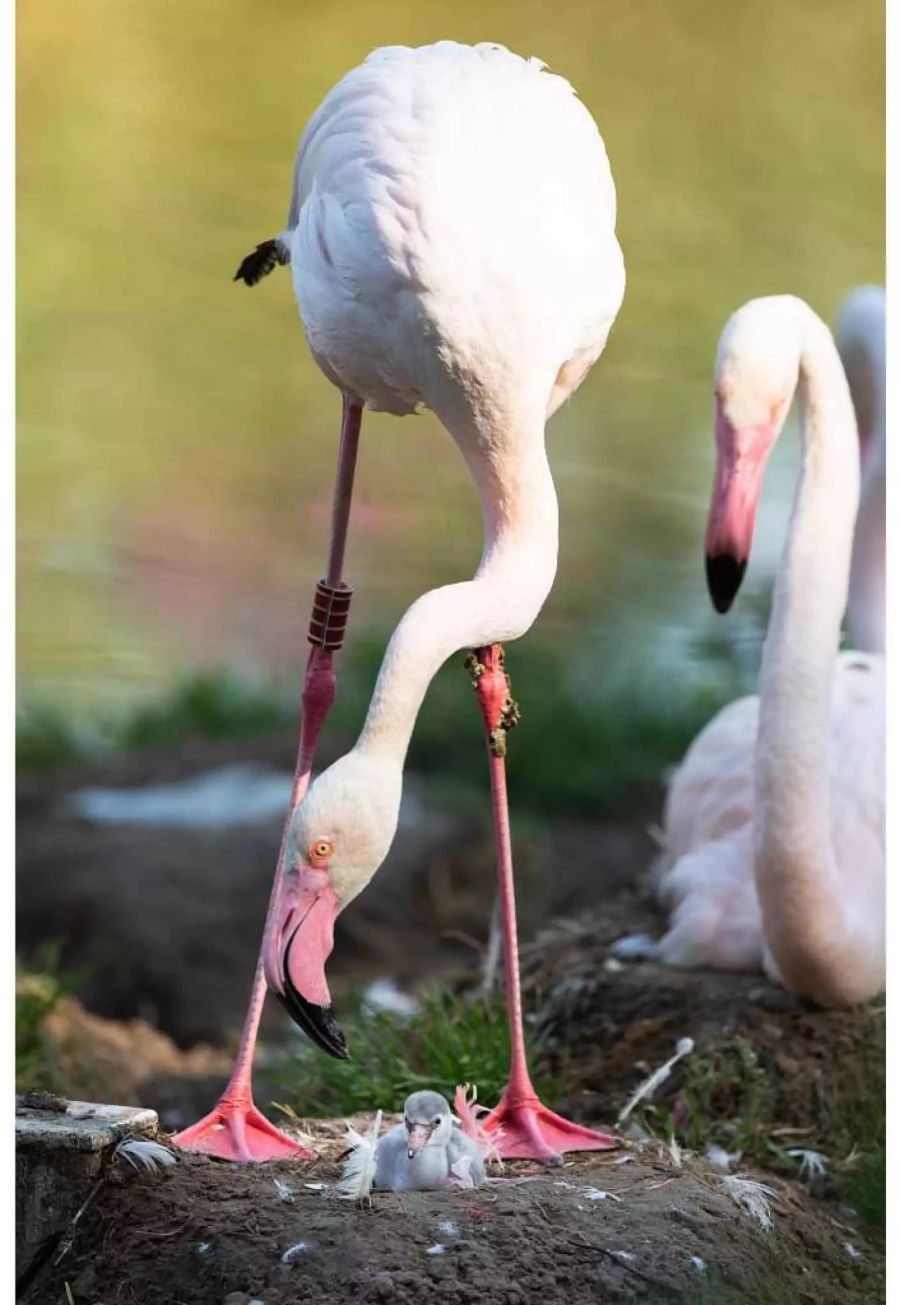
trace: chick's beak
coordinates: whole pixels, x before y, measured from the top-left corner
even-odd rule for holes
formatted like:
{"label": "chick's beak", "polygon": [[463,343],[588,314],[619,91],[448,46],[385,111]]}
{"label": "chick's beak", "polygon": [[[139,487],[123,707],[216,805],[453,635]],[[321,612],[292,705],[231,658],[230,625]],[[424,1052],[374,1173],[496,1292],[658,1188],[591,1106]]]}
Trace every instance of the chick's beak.
{"label": "chick's beak", "polygon": [[268,987],[275,993],[297,1025],[321,1048],[337,1058],[348,1058],[346,1042],[333,1014],[330,995],[325,975],[325,963],[333,948],[333,932],[339,904],[327,871],[306,865],[287,871],[278,899],[273,906],[264,947],[264,970]]}
{"label": "chick's beak", "polygon": [[431,1136],[431,1131],[426,1125],[420,1124],[414,1124],[408,1130],[408,1158],[413,1159],[427,1144]]}

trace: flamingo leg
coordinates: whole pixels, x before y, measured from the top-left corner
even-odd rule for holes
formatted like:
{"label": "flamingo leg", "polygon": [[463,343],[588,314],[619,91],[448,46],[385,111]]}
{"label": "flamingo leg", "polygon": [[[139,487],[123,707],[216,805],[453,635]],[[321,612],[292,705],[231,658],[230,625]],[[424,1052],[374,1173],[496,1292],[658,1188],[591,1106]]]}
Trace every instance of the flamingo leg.
{"label": "flamingo leg", "polygon": [[[317,586],[310,624],[310,648],[302,697],[302,722],[290,804],[277,861],[264,938],[271,926],[271,915],[285,871],[287,836],[293,814],[308,789],[319,734],[337,693],[333,656],[341,647],[352,591],[341,581],[363,405],[345,395],[343,403],[342,430],[334,500],[330,548],[326,576]],[[251,1076],[259,1026],[267,989],[263,969],[261,947],[234,1067],[224,1092],[210,1113],[171,1139],[180,1148],[238,1162],[317,1158],[315,1152],[303,1147],[274,1126],[255,1106],[252,1095]]]}
{"label": "flamingo leg", "polygon": [[508,1083],[497,1106],[480,1123],[487,1132],[496,1134],[497,1149],[503,1159],[531,1159],[547,1164],[559,1164],[565,1151],[604,1150],[618,1146],[616,1137],[577,1125],[548,1110],[540,1101],[530,1080],[525,1047],[519,971],[514,883],[505,766],[506,732],[518,721],[518,708],[510,695],[509,681],[505,671],[502,645],[496,644],[477,650],[467,662],[484,722],[488,748],[503,940],[505,983],[511,1042],[511,1065]]}

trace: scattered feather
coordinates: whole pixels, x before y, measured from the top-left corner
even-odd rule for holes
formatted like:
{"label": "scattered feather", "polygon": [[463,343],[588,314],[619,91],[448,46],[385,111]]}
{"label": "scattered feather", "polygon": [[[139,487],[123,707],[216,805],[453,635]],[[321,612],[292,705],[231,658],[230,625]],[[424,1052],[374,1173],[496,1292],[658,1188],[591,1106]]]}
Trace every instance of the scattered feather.
{"label": "scattered feather", "polygon": [[427,1249],[426,1254],[433,1256],[442,1255],[446,1253],[446,1247],[440,1243],[436,1243]]}
{"label": "scattered feather", "polygon": [[699,1255],[690,1255],[690,1264],[699,1272],[704,1272],[707,1266],[704,1260]]}
{"label": "scattered feather", "polygon": [[611,1254],[617,1258],[626,1262],[633,1262],[636,1258],[635,1254],[624,1250],[612,1250]]}
{"label": "scattered feather", "polygon": [[844,1249],[850,1258],[856,1260],[862,1258],[862,1253],[851,1243],[848,1241],[844,1243]]}
{"label": "scattered feather", "polygon": [[291,1204],[295,1202],[295,1197],[294,1192],[288,1183],[273,1177],[273,1183],[278,1199],[283,1202]]}
{"label": "scattered feather", "polygon": [[459,1229],[457,1224],[450,1219],[438,1221],[437,1226],[439,1232],[448,1237],[459,1237]]}
{"label": "scattered feather", "polygon": [[692,1038],[684,1037],[677,1042],[674,1055],[668,1059],[665,1063],[652,1073],[640,1084],[626,1104],[619,1113],[617,1120],[619,1124],[623,1123],[641,1101],[652,1096],[655,1092],[669,1076],[674,1065],[681,1059],[692,1052],[694,1048],[694,1042]]}
{"label": "scattered feather", "polygon": [[776,1195],[774,1189],[758,1181],[742,1178],[738,1176],[728,1175],[720,1179],[721,1184],[729,1197],[764,1229],[771,1229],[773,1224],[767,1197]]}
{"label": "scattered feather", "polygon": [[584,1194],[589,1201],[600,1201],[610,1199],[616,1202],[620,1202],[621,1198],[612,1193],[606,1191],[595,1187],[589,1187],[584,1190]]}
{"label": "scattered feather", "polygon": [[209,1242],[202,1242],[196,1246],[196,1252],[200,1255],[206,1255],[211,1253],[213,1249],[213,1243]]}
{"label": "scattered feather", "polygon": [[310,1190],[319,1191],[327,1189],[328,1184],[321,1182],[305,1182],[304,1187]]}
{"label": "scattered feather", "polygon": [[502,1128],[488,1134],[479,1116],[490,1114],[488,1108],[477,1103],[477,1085],[464,1084],[457,1086],[454,1097],[454,1107],[464,1133],[476,1141],[482,1152],[486,1163],[494,1162],[502,1165],[498,1144],[502,1136]]}
{"label": "scattered feather", "polygon": [[308,1242],[302,1241],[286,1249],[280,1258],[280,1262],[287,1265],[292,1263],[296,1259],[308,1251]]}
{"label": "scattered feather", "polygon": [[705,1158],[711,1166],[728,1172],[733,1165],[738,1163],[742,1157],[742,1151],[729,1152],[720,1146],[713,1144],[708,1147],[705,1153]]}
{"label": "scattered feather", "polygon": [[361,1201],[370,1198],[375,1171],[377,1145],[383,1111],[378,1110],[368,1134],[364,1135],[357,1132],[351,1125],[347,1124],[347,1141],[353,1149],[343,1165],[342,1176],[337,1185],[338,1195],[344,1199]]}
{"label": "scattered feather", "polygon": [[176,1163],[176,1156],[165,1147],[154,1141],[131,1137],[127,1137],[118,1143],[113,1153],[114,1158],[127,1161],[134,1172],[155,1172]]}
{"label": "scattered feather", "polygon": [[634,1155],[627,1153],[619,1157],[613,1161],[613,1166],[620,1166],[634,1161]]}
{"label": "scattered feather", "polygon": [[667,1144],[667,1150],[673,1164],[676,1168],[680,1168],[682,1164],[683,1154],[682,1148],[673,1134]]}
{"label": "scattered feather", "polygon": [[471,1167],[472,1157],[468,1155],[463,1155],[450,1166],[449,1181],[450,1185],[465,1189],[474,1189],[475,1183],[470,1171]]}
{"label": "scattered feather", "polygon": [[829,1161],[827,1156],[814,1150],[801,1148],[792,1148],[787,1151],[788,1155],[800,1161],[798,1177],[805,1178],[811,1183],[817,1178],[825,1176]]}

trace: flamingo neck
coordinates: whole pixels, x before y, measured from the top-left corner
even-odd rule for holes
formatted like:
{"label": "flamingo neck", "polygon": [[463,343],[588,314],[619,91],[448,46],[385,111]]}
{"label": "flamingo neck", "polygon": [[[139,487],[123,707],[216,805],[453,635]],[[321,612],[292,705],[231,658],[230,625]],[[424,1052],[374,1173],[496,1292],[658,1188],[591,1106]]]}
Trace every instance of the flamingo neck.
{"label": "flamingo neck", "polygon": [[848,379],[859,428],[863,469],[860,502],[853,545],[847,615],[851,646],[862,651],[883,652],[885,647],[886,507],[886,371],[884,305],[883,295],[867,294],[846,317],[840,339],[840,349]]}
{"label": "flamingo neck", "polygon": [[803,316],[799,385],[802,464],[787,540],[776,581],[772,613],[761,668],[760,716],[756,761],[756,842],[754,868],[767,943],[786,983],[819,1000],[835,1001],[843,976],[847,928],[840,895],[830,825],[831,702],[841,620],[846,601],[853,528],[859,493],[859,461],[854,416],[846,379],[830,333],[808,309]]}
{"label": "flamingo neck", "polygon": [[536,422],[525,431],[492,437],[456,436],[479,490],[484,518],[484,549],[474,579],[428,591],[407,610],[391,639],[383,661],[363,729],[354,751],[379,757],[380,761],[402,768],[418,712],[427,689],[438,669],[453,653],[521,637],[536,618],[552,586],[557,566],[558,512],[556,495],[546,456],[542,422]]}

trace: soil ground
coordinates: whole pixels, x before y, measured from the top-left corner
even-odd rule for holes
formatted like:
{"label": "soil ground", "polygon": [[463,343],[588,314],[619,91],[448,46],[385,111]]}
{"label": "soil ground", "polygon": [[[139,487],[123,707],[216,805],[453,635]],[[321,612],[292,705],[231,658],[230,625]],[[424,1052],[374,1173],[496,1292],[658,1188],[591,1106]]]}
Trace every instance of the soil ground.
{"label": "soil ground", "polygon": [[[306,1131],[323,1154],[318,1162],[239,1167],[201,1157],[183,1157],[175,1167],[151,1176],[110,1179],[83,1220],[72,1251],[21,1299],[28,1305],[73,1301],[78,1305],[294,1305],[295,1301],[418,1304],[425,1302],[575,1305],[607,1301],[821,1305],[868,1305],[884,1296],[883,1257],[828,1204],[811,1199],[797,1184],[770,1179],[772,1229],[764,1229],[726,1193],[721,1177],[700,1160],[685,1159],[679,1166],[658,1142],[627,1152],[577,1158],[551,1171],[527,1164],[507,1165],[497,1182],[480,1190],[398,1194],[376,1192],[364,1207],[341,1199],[334,1190],[344,1126],[306,1120]],[[632,1155],[630,1163],[616,1164],[622,1153]]]}
{"label": "soil ground", "polygon": [[[332,1190],[344,1127],[319,1120],[306,1124],[324,1158],[314,1164],[237,1168],[196,1156],[157,1176],[109,1180],[79,1225],[72,1251],[33,1285],[29,1305],[73,1301],[78,1305],[283,1305],[296,1301],[347,1302],[492,1301],[517,1305],[618,1301],[873,1303],[883,1298],[883,1250],[825,1180],[812,1196],[799,1182],[748,1165],[769,1143],[820,1148],[837,1167],[853,1157],[848,1107],[864,1076],[880,1071],[884,1011],[817,1012],[760,977],[675,971],[645,963],[625,967],[609,955],[608,943],[625,933],[657,929],[659,920],[640,881],[654,851],[641,813],[628,824],[561,824],[542,830],[517,821],[524,996],[532,1036],[563,1094],[554,1104],[581,1121],[609,1126],[642,1077],[669,1057],[682,1036],[696,1040],[690,1093],[682,1062],[656,1097],[658,1133],[699,1108],[711,1140],[729,1144],[714,1122],[742,1117],[747,1153],[737,1172],[771,1183],[773,1230],[763,1231],[724,1191],[721,1176],[696,1154],[679,1165],[654,1141],[619,1166],[612,1155],[576,1158],[559,1171],[509,1165],[503,1176],[530,1179],[466,1193],[376,1194],[369,1209],[347,1205]],[[19,812],[19,945],[26,956],[44,940],[62,941],[64,968],[88,971],[77,996],[61,1002],[46,1028],[68,1095],[154,1106],[168,1130],[195,1120],[215,1102],[231,1063],[227,1045],[240,1023],[278,840],[278,825],[201,832],[93,827],[64,813],[65,795],[81,784],[157,782],[240,758],[231,743],[190,745],[179,758],[146,756],[22,785]],[[347,910],[330,969],[336,990],[389,974],[405,987],[478,973],[494,897],[490,835],[476,822],[428,810],[402,831],[377,884]],[[290,766],[290,742],[253,747],[252,759]],[[275,1176],[293,1187],[291,1203],[278,1199]],[[269,1033],[285,1033],[283,1016],[270,1011]],[[590,1186],[622,1198],[590,1199]],[[753,1123],[754,1108],[766,1116],[765,1134]],[[286,1250],[307,1243],[287,1264]]]}

